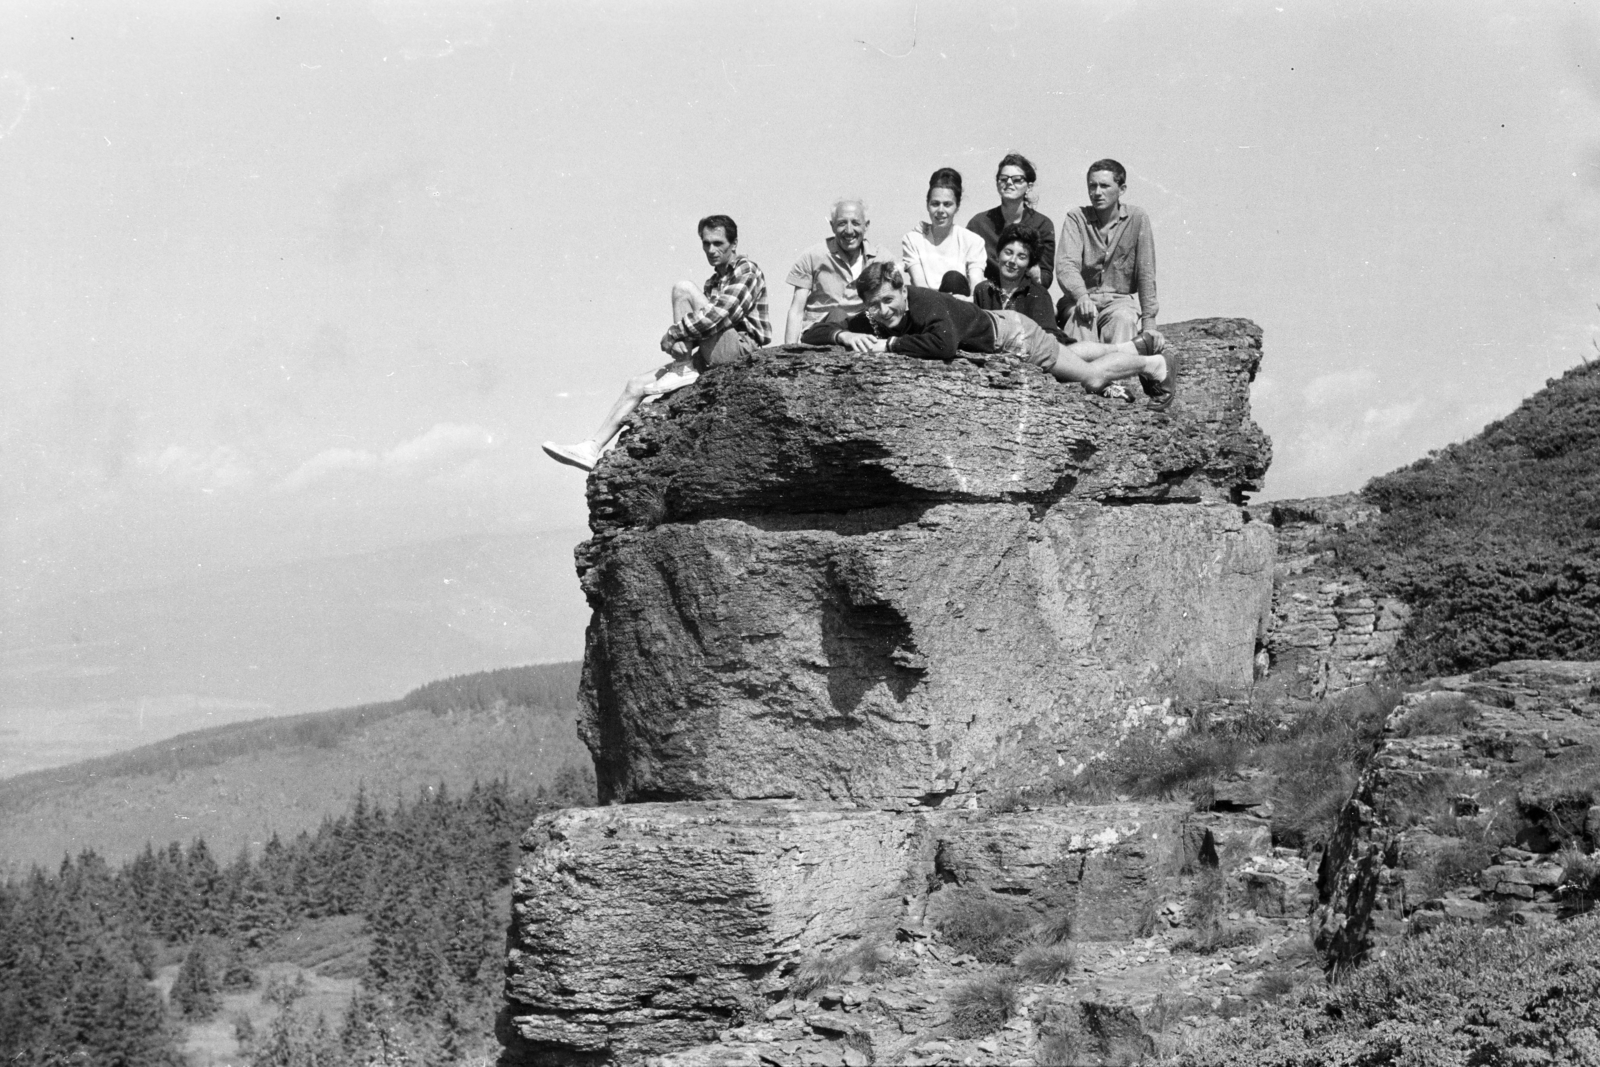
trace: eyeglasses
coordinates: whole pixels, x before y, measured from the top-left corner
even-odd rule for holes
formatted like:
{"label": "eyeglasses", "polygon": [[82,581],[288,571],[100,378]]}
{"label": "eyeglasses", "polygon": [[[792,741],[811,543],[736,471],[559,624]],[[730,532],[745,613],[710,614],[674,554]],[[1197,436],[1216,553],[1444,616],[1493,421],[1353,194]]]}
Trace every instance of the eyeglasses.
{"label": "eyeglasses", "polygon": [[998,175],[996,181],[998,186],[1008,187],[1028,184],[1027,179],[1021,175]]}

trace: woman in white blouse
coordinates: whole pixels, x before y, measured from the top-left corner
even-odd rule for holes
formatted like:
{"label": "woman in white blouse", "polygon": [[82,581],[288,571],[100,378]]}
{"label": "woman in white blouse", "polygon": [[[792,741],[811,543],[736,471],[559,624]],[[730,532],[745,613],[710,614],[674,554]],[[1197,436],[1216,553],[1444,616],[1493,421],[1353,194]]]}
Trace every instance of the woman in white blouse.
{"label": "woman in white blouse", "polygon": [[920,224],[919,230],[906,234],[902,242],[902,259],[912,284],[968,298],[977,284],[983,280],[987,260],[986,247],[982,237],[969,230],[955,226],[955,217],[962,198],[962,176],[953,168],[940,168],[931,175],[926,201],[929,222]]}

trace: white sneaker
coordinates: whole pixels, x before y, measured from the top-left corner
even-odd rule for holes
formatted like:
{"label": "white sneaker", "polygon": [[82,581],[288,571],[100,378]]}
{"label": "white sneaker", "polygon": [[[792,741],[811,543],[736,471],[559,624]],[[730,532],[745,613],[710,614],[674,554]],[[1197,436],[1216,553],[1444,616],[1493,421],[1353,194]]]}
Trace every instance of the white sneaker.
{"label": "white sneaker", "polygon": [[667,394],[694,383],[701,374],[690,366],[686,365],[680,369],[670,367],[662,372],[645,390],[644,396],[658,396]]}
{"label": "white sneaker", "polygon": [[551,442],[543,443],[542,448],[550,457],[558,462],[576,467],[588,471],[592,471],[600,459],[600,449],[592,440],[586,440],[574,445],[562,445]]}

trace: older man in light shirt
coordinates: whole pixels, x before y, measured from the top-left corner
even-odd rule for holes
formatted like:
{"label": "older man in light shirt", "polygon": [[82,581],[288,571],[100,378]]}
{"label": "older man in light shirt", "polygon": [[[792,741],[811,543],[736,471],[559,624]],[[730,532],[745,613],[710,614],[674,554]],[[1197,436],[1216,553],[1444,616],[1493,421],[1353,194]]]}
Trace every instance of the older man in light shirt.
{"label": "older man in light shirt", "polygon": [[841,321],[861,311],[863,305],[854,285],[862,270],[872,260],[886,260],[891,258],[865,239],[870,224],[866,204],[858,198],[844,198],[835,202],[829,215],[829,224],[834,236],[804,251],[796,261],[786,280],[794,290],[785,325],[784,343],[796,343],[808,327],[826,318]]}

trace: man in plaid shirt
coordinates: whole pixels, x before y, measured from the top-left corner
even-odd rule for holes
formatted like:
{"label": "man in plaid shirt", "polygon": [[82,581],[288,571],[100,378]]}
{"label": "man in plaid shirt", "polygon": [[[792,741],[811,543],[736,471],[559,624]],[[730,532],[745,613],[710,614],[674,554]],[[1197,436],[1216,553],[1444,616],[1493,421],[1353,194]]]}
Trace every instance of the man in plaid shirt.
{"label": "man in plaid shirt", "polygon": [[672,295],[674,322],[661,339],[660,346],[673,360],[662,368],[631,379],[593,436],[572,446],[545,442],[544,451],[557,461],[592,471],[602,451],[645,397],[662,395],[695,382],[703,369],[740,358],[772,341],[765,278],[757,264],[737,252],[737,224],[727,215],[711,215],[699,221],[698,228],[704,253],[714,272],[701,289],[686,281],[675,284]]}

